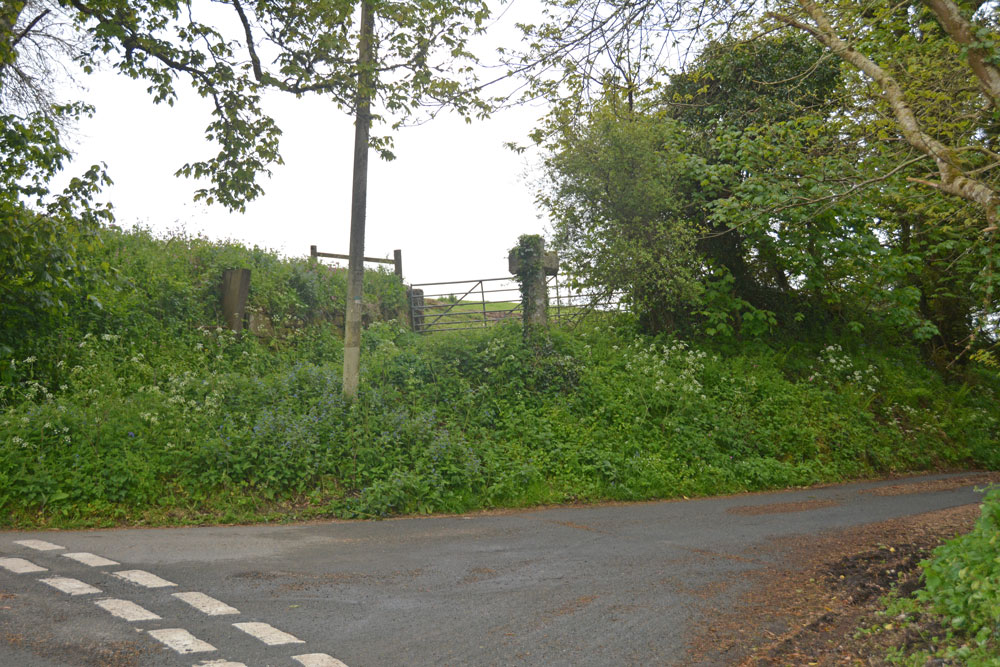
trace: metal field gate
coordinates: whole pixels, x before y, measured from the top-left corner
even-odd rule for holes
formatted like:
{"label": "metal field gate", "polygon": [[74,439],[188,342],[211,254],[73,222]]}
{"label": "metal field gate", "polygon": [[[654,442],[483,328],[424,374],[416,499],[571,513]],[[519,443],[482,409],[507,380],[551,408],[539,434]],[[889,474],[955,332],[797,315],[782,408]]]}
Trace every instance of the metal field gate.
{"label": "metal field gate", "polygon": [[[520,321],[522,317],[521,296],[518,283],[511,277],[415,284],[410,286],[409,301],[413,330],[422,333],[434,333],[480,329],[508,321]],[[572,325],[595,310],[616,310],[622,306],[620,295],[604,295],[571,289],[560,275],[546,277],[549,294],[548,318],[556,324]]]}

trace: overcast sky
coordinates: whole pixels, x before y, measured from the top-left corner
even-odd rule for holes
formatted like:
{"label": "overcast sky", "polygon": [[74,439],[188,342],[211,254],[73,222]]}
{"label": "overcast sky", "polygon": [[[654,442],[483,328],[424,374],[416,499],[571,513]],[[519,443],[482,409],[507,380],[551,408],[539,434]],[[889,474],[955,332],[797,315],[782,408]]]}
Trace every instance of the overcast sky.
{"label": "overcast sky", "polygon": [[[114,183],[104,194],[114,204],[118,225],[142,224],[160,232],[181,228],[216,239],[232,239],[269,248],[291,256],[306,256],[314,243],[324,252],[348,252],[353,131],[353,120],[324,99],[269,94],[264,105],[283,131],[281,151],[286,164],[273,167],[273,177],[262,184],[267,193],[249,205],[245,214],[231,213],[218,205],[208,206],[191,201],[198,182],[172,176],[182,164],[214,155],[217,150],[202,139],[210,111],[206,102],[184,88],[176,106],[153,105],[145,84],[110,72],[80,77],[87,90],[75,93],[96,107],[96,115],[80,125],[76,138],[76,159],[66,172],[70,175],[103,160]],[[412,283],[507,276],[506,253],[522,233],[543,233],[546,223],[534,204],[531,169],[536,157],[516,154],[502,146],[505,141],[523,142],[545,109],[528,107],[499,112],[491,119],[468,124],[453,114],[444,114],[422,126],[400,129],[395,136],[396,161],[383,162],[372,152],[370,159],[366,256],[391,257],[394,249],[402,249],[405,279]],[[512,38],[514,22],[537,10],[531,0],[518,0],[479,49]],[[480,50],[485,61],[493,56]]]}

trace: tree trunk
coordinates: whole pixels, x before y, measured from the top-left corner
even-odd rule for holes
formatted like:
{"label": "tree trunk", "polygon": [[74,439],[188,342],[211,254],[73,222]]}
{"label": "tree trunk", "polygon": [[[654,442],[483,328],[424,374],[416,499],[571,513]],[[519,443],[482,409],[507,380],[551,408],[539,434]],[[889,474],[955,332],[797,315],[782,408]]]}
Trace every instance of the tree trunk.
{"label": "tree trunk", "polygon": [[942,27],[953,40],[965,49],[966,58],[984,93],[989,97],[994,108],[1000,109],[1000,70],[992,60],[992,55],[986,49],[974,47],[979,40],[975,34],[975,26],[962,13],[956,3],[951,0],[925,0],[925,4],[933,11]]}
{"label": "tree trunk", "polygon": [[374,61],[374,15],[371,0],[362,0],[359,45],[357,107],[356,112],[351,221],[344,347],[343,380],[343,395],[350,400],[356,396],[359,384],[360,366],[360,349],[364,264],[364,238],[365,234],[369,140],[373,91],[372,65]]}

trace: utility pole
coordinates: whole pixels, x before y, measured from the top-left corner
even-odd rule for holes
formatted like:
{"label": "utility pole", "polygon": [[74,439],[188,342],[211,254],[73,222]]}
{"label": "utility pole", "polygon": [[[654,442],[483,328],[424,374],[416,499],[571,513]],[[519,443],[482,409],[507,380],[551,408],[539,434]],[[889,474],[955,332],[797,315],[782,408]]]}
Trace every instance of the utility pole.
{"label": "utility pole", "polygon": [[352,199],[344,347],[343,378],[343,394],[349,400],[353,400],[357,393],[359,383],[361,326],[364,265],[363,261],[366,212],[369,136],[372,119],[371,104],[374,93],[373,65],[374,61],[374,15],[371,0],[362,0],[359,42],[357,104],[356,112]]}

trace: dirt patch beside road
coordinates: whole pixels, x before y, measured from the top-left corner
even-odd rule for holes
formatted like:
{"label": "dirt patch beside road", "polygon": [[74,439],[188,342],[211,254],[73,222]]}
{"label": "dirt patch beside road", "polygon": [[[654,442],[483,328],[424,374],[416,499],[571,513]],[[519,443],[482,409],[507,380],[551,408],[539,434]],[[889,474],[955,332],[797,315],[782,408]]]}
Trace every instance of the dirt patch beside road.
{"label": "dirt patch beside road", "polygon": [[888,496],[904,495],[920,493],[931,493],[935,492],[953,490],[973,485],[983,486],[1000,483],[1000,472],[990,472],[943,479],[919,481],[911,483],[903,483],[863,490],[858,493],[869,495]]}
{"label": "dirt patch beside road", "polygon": [[839,665],[876,664],[885,647],[878,642],[904,642],[910,639],[889,634],[876,639],[870,637],[854,638],[854,630],[877,611],[879,598],[897,585],[903,592],[912,592],[919,584],[919,563],[941,542],[971,529],[980,512],[978,503],[955,508],[828,533],[821,536],[777,541],[768,547],[774,564],[751,573],[752,583],[737,605],[728,609],[705,610],[710,620],[704,631],[689,644],[690,664],[719,665]]}
{"label": "dirt patch beside road", "polygon": [[752,516],[759,515],[789,513],[807,511],[837,506],[841,504],[839,501],[830,499],[824,500],[815,500],[795,502],[758,505],[742,506],[730,508],[727,512],[731,514]]}

